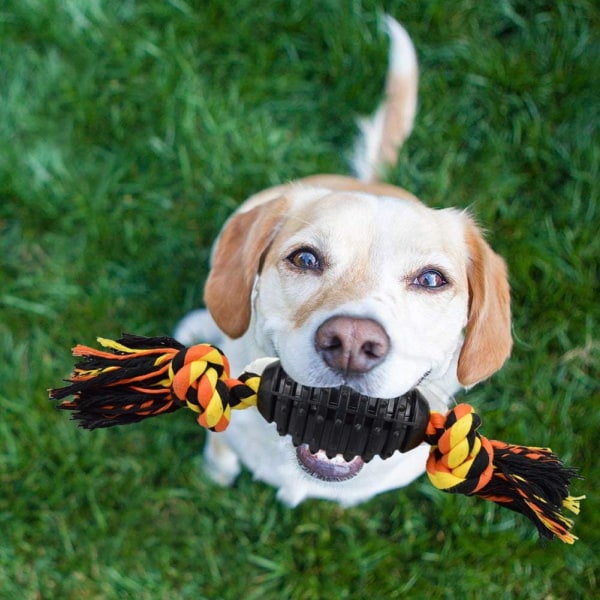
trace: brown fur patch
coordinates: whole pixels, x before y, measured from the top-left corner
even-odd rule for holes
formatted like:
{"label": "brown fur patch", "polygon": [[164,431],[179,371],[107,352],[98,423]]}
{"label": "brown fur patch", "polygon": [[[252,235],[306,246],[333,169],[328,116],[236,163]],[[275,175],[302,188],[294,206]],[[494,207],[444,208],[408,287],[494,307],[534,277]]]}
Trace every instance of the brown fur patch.
{"label": "brown fur patch", "polygon": [[492,251],[483,238],[479,230],[473,223],[468,223],[466,230],[466,242],[469,250],[470,262],[467,272],[470,296],[469,316],[463,346],[458,361],[458,378],[461,384],[467,387],[475,384],[499,370],[510,354],[512,346],[510,300],[510,294],[506,266],[502,258]]}

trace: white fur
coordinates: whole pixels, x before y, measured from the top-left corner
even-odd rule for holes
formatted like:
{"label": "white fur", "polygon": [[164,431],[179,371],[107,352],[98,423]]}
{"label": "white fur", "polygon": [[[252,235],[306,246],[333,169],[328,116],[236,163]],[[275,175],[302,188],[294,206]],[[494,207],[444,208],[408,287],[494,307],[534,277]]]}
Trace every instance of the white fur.
{"label": "white fur", "polygon": [[[381,152],[385,137],[392,138],[388,143],[394,147],[399,147],[410,134],[416,113],[417,103],[417,91],[418,65],[416,51],[410,37],[404,28],[390,16],[386,14],[385,21],[386,30],[390,38],[389,65],[387,79],[387,98],[371,116],[360,118],[358,124],[361,134],[357,139],[351,161],[352,170],[361,181],[373,181],[377,178],[385,160],[382,160]],[[390,100],[392,105],[400,108],[395,119],[390,119]],[[402,97],[400,102],[389,97],[402,91]]]}

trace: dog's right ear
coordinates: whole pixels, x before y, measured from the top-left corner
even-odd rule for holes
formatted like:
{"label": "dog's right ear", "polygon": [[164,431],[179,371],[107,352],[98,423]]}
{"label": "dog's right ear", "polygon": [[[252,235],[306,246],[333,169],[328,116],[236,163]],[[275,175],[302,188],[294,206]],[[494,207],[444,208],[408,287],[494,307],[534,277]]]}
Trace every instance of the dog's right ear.
{"label": "dog's right ear", "polygon": [[225,224],[213,250],[210,272],[204,289],[204,301],[215,322],[224,333],[232,338],[237,338],[244,334],[250,324],[251,310],[251,296],[254,279],[258,273],[265,253],[277,232],[287,205],[287,200],[281,197],[257,206],[247,211],[234,214]]}
{"label": "dog's right ear", "polygon": [[500,369],[510,354],[512,346],[511,325],[510,292],[505,261],[494,252],[484,239],[478,227],[469,219],[466,231],[466,241],[469,252],[469,263],[467,271],[470,299],[469,313],[464,342],[459,356],[457,373],[459,382],[465,387],[469,387],[481,381]]}

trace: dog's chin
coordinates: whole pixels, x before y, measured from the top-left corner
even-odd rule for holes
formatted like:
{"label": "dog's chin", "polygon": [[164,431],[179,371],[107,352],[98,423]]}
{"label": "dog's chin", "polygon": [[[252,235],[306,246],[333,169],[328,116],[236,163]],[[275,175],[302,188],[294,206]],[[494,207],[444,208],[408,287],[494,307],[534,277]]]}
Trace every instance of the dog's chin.
{"label": "dog's chin", "polygon": [[309,448],[308,444],[302,444],[296,448],[296,456],[299,464],[302,469],[311,476],[319,480],[327,482],[343,482],[354,478],[361,470],[365,464],[362,458],[357,456],[347,462],[340,453],[332,458],[328,458],[322,449],[313,454]]}

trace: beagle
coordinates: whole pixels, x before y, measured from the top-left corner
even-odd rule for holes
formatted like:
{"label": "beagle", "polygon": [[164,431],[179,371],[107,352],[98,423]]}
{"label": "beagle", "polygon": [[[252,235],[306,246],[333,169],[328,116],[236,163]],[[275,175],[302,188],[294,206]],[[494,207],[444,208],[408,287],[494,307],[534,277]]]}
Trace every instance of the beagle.
{"label": "beagle", "polygon": [[[417,97],[417,63],[415,50],[406,31],[392,18],[386,17],[391,43],[385,100],[372,118],[361,121],[362,135],[353,160],[356,178],[334,175],[317,175],[264,190],[248,198],[226,223],[214,247],[211,268],[205,287],[206,310],[193,311],[179,323],[174,336],[186,344],[202,341],[218,344],[230,359],[234,375],[259,357],[277,357],[288,374],[302,385],[324,387],[347,385],[368,396],[391,399],[417,387],[435,410],[445,411],[455,392],[484,380],[498,370],[509,356],[512,344],[509,288],[504,261],[489,247],[471,216],[462,209],[431,210],[404,189],[376,181],[383,166],[395,164],[397,150],[412,129]],[[212,478],[223,484],[231,484],[244,464],[257,478],[278,488],[278,498],[292,507],[309,497],[332,499],[347,507],[367,500],[379,493],[406,485],[424,472],[428,449],[424,444],[405,454],[397,453],[385,460],[376,457],[366,464],[359,456],[347,463],[340,455],[329,459],[322,451],[311,453],[307,446],[294,447],[288,435],[283,437],[254,410],[236,411],[226,432],[209,433],[204,458]]]}

